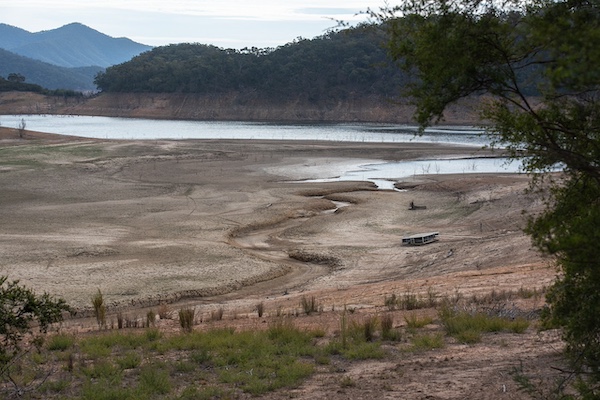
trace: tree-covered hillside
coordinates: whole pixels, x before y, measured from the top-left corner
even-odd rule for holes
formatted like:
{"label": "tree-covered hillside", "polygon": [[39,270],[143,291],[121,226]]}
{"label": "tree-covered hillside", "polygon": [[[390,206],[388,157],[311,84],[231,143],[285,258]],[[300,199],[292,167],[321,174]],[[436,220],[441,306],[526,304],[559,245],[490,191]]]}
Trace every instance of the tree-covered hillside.
{"label": "tree-covered hillside", "polygon": [[108,68],[105,72],[98,75],[95,81],[101,91],[108,92],[218,93],[234,91],[253,93],[273,99],[294,97],[314,101],[336,98],[341,99],[359,92],[361,96],[372,94],[392,95],[402,82],[402,73],[389,64],[385,50],[382,46],[384,39],[383,33],[375,27],[365,26],[334,33],[330,33],[312,40],[304,39],[273,49],[253,49],[233,50],[198,44],[182,44],[159,47],[140,55],[125,63]]}

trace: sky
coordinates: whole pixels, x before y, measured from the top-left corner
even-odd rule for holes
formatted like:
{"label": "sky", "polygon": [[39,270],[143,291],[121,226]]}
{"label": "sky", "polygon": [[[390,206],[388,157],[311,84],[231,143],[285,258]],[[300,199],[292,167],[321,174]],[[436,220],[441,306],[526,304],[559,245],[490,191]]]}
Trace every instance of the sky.
{"label": "sky", "polygon": [[196,43],[209,44],[224,48],[275,47],[291,42],[300,37],[309,39],[323,34],[337,25],[335,21],[340,20],[353,24],[365,20],[367,16],[359,14],[370,8],[376,10],[386,5],[384,0],[189,0],[0,0],[0,22],[21,28],[31,32],[54,29],[73,22],[79,22],[112,37],[127,37],[137,42],[153,46],[159,46],[174,43]]}

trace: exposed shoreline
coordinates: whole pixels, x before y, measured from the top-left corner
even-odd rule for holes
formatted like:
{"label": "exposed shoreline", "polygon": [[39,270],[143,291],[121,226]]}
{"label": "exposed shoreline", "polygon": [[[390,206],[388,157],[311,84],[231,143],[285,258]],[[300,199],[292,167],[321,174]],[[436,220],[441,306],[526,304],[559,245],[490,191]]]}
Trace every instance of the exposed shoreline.
{"label": "exposed shoreline", "polygon": [[[332,102],[318,102],[312,103],[292,98],[279,102],[266,102],[259,99],[248,99],[238,93],[231,93],[218,95],[145,93],[107,93],[87,98],[51,97],[32,93],[6,92],[0,94],[0,114],[56,114],[182,120],[229,121],[244,121],[288,123],[312,122],[317,123],[369,122],[386,123],[414,124],[413,115],[414,107],[407,103],[391,99],[375,97],[358,97]],[[452,125],[465,125],[479,123],[478,106],[479,99],[469,99],[449,108],[445,114],[443,124]]]}

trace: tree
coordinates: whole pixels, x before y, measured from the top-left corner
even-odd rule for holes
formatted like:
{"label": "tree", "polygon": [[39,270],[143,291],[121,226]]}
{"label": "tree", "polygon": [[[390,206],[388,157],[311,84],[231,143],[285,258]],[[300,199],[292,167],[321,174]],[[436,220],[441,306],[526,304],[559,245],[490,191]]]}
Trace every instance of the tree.
{"label": "tree", "polygon": [[[547,296],[549,307],[546,320],[562,327],[574,371],[580,379],[580,395],[596,399],[600,394],[600,224],[600,47],[600,1],[568,0],[495,1],[491,0],[410,0],[403,7],[386,8],[372,14],[385,26],[389,35],[388,50],[392,58],[413,77],[405,92],[416,107],[415,117],[422,128],[439,121],[448,105],[464,98],[477,98],[481,116],[490,123],[487,128],[495,146],[504,146],[513,157],[520,157],[526,171],[534,174],[532,186],[549,188],[545,211],[540,215],[530,217],[527,229],[537,247],[556,261],[561,273]],[[554,169],[558,164],[564,170],[559,178],[540,173]]]}
{"label": "tree", "polygon": [[7,78],[7,79],[9,82],[18,83],[24,83],[26,79],[22,74],[18,73],[10,73]]}
{"label": "tree", "polygon": [[23,350],[23,337],[34,334],[33,325],[37,325],[40,334],[46,333],[50,324],[62,321],[62,313],[71,310],[63,299],[54,299],[49,295],[45,293],[39,296],[29,289],[21,285],[16,281],[9,282],[5,276],[0,276],[0,377],[10,377],[10,367]]}
{"label": "tree", "polygon": [[22,118],[17,128],[18,132],[20,138],[24,138],[26,126],[26,122],[25,122],[24,118]]}

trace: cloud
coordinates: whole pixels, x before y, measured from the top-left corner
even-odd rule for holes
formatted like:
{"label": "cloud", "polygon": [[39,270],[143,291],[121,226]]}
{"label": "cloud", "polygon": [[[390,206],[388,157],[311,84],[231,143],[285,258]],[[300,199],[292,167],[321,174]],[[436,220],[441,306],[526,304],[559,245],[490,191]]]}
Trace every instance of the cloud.
{"label": "cloud", "polygon": [[53,29],[72,22],[80,22],[113,37],[128,37],[145,44],[156,45],[185,42],[195,42],[216,45],[220,47],[275,47],[289,42],[298,37],[311,38],[322,34],[336,25],[331,19],[356,22],[355,14],[370,7],[377,8],[383,3],[379,0],[267,0],[255,1],[245,0],[225,1],[203,0],[20,0],[5,6],[0,4],[0,21],[35,32],[42,30]]}

